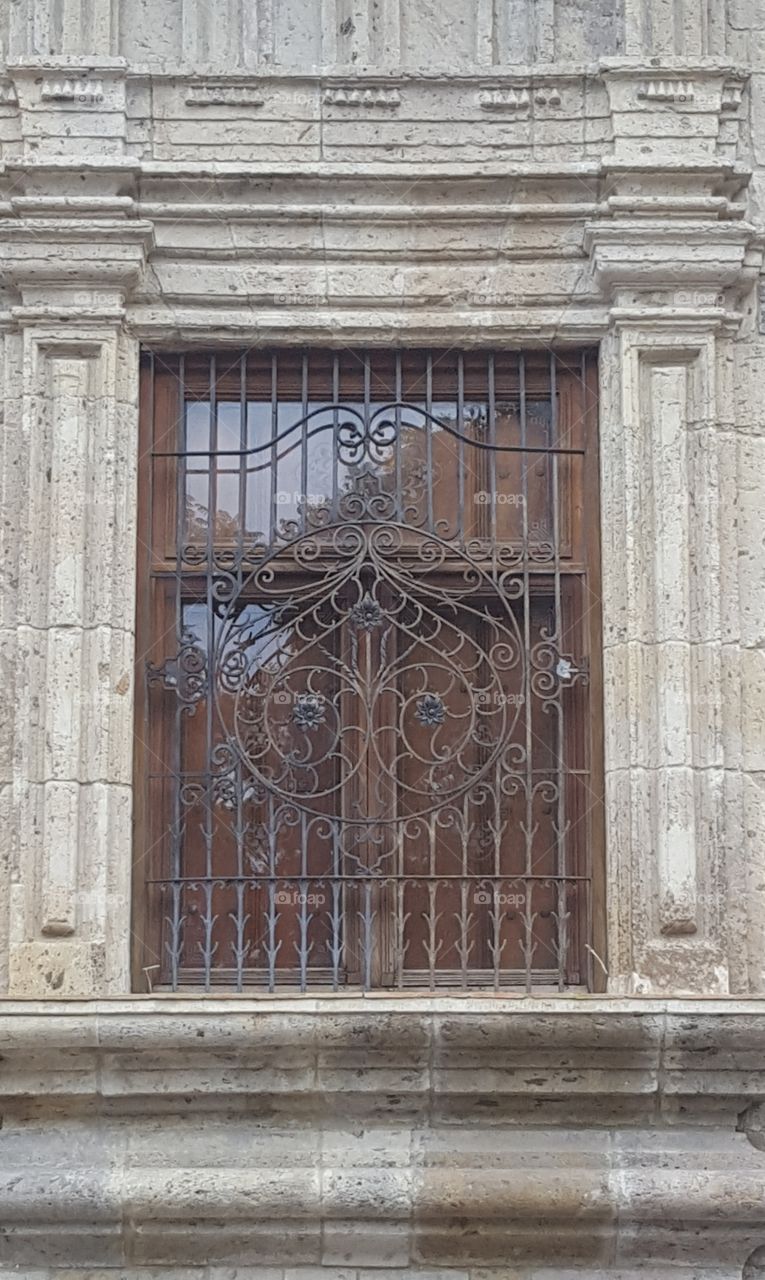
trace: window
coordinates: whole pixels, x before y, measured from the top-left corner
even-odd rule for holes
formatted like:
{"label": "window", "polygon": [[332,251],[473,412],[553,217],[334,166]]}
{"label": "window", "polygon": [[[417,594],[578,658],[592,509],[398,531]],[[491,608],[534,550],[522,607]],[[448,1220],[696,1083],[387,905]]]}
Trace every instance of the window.
{"label": "window", "polygon": [[284,990],[360,988],[560,988],[598,985],[602,890],[596,362],[592,354],[316,351],[146,355],[142,380],[138,651],[146,660],[137,724],[136,966],[155,986]]}

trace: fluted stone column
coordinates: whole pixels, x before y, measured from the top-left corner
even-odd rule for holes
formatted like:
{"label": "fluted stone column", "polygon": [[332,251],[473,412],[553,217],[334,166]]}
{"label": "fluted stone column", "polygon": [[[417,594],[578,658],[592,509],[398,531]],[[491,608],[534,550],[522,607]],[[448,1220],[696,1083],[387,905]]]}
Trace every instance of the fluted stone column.
{"label": "fluted stone column", "polygon": [[9,51],[11,57],[23,59],[34,57],[45,59],[54,56],[100,55],[110,56],[116,49],[118,26],[118,0],[90,0],[89,4],[80,0],[16,0],[9,7]]}

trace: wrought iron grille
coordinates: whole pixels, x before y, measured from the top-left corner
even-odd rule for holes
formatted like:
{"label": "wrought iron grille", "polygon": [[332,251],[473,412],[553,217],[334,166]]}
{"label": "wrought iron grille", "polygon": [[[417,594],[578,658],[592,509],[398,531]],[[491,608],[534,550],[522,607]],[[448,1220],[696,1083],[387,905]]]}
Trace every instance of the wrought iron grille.
{"label": "wrought iron grille", "polygon": [[601,814],[597,724],[598,634],[595,362],[592,356],[428,352],[147,355],[143,377],[139,635],[148,660],[138,736],[139,967],[154,986],[263,984],[268,990],[361,987],[487,988],[592,985],[597,960],[598,858]]}

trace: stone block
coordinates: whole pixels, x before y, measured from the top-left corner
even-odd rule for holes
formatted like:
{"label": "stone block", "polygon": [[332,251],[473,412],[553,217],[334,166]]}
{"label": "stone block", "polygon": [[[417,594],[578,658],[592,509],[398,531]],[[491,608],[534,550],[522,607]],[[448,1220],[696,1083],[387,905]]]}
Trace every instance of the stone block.
{"label": "stone block", "polygon": [[386,1222],[361,1224],[352,1222],[332,1221],[324,1227],[321,1258],[322,1266],[343,1266],[385,1268],[406,1266],[410,1260],[410,1229],[408,1224]]}

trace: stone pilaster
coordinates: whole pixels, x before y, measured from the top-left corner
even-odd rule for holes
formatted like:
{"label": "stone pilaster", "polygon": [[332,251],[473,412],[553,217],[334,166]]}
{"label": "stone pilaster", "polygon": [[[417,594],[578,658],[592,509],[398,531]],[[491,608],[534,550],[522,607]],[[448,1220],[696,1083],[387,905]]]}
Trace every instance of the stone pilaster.
{"label": "stone pilaster", "polygon": [[610,308],[609,333],[601,349],[601,426],[606,758],[611,990],[620,991],[746,989],[740,945],[757,916],[741,891],[743,863],[738,795],[741,760],[730,720],[739,604],[730,514],[736,502],[736,449],[731,447],[729,371],[733,338],[739,331],[759,268],[762,244],[735,202],[747,179],[733,168],[741,81],[720,65],[671,59],[645,66],[612,63],[605,74],[613,131],[612,151],[606,159],[608,216],[590,225],[586,234],[595,280]]}
{"label": "stone pilaster", "polygon": [[723,630],[736,601],[724,593],[729,552],[727,532],[729,441],[721,425],[725,391],[717,384],[728,334],[737,327],[736,298],[751,282],[752,229],[743,224],[690,221],[682,226],[619,218],[588,230],[595,277],[611,302],[611,330],[602,352],[603,587],[607,813],[611,915],[610,961],[612,990],[728,990],[733,944],[727,916],[729,878],[736,877],[735,852],[725,830],[730,742],[724,732]]}
{"label": "stone pilaster", "polygon": [[7,273],[20,295],[6,340],[19,381],[7,403],[5,483],[15,494],[18,558],[6,630],[13,633],[13,699],[7,708],[12,749],[9,825],[11,840],[8,989],[17,995],[76,995],[129,989],[128,969],[135,535],[135,473],[137,454],[136,345],[123,326],[125,292],[139,276],[147,230],[145,224],[114,224],[111,244],[103,243],[104,226],[46,227],[9,219],[0,224]]}

